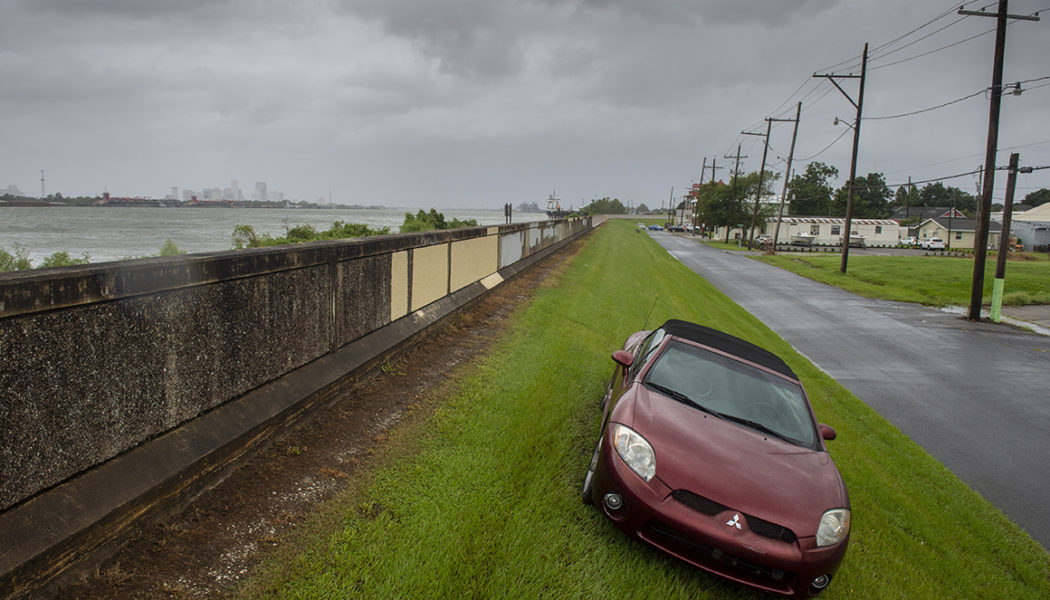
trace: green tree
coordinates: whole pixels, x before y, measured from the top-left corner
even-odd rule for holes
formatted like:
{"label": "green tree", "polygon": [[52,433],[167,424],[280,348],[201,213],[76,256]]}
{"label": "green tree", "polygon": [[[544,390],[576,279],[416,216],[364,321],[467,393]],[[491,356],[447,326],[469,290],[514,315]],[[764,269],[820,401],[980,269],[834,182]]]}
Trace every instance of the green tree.
{"label": "green tree", "polygon": [[730,186],[718,181],[713,181],[702,185],[697,189],[698,215],[698,222],[705,230],[711,230],[729,224],[733,208]]}
{"label": "green tree", "polygon": [[920,206],[923,204],[917,187],[913,185],[901,185],[897,190],[891,203],[892,207]]}
{"label": "green tree", "polygon": [[[853,209],[852,218],[883,219],[890,215],[889,200],[892,195],[887,186],[883,175],[879,173],[870,173],[865,177],[858,177],[854,186]],[[845,216],[849,188],[848,183],[835,192],[833,207],[833,216]]]}
{"label": "green tree", "polygon": [[608,196],[603,198],[592,200],[591,203],[577,211],[581,215],[618,214],[626,214],[626,207],[617,199],[610,199]]}
{"label": "green tree", "polygon": [[410,213],[405,213],[405,219],[400,229],[401,233],[462,228],[465,227],[478,227],[476,220],[463,220],[453,219],[450,221],[446,221],[445,216],[434,209],[430,209],[428,213],[420,209],[415,216]]}
{"label": "green tree", "polygon": [[259,247],[261,239],[255,232],[253,227],[249,225],[236,225],[232,234],[233,244],[236,249]]}
{"label": "green tree", "polygon": [[796,175],[787,186],[791,196],[790,205],[790,214],[797,216],[807,216],[830,215],[831,211],[833,187],[828,183],[828,178],[837,178],[839,171],[835,167],[819,162],[810,162],[802,175]]}
{"label": "green tree", "polygon": [[1050,202],[1050,189],[1043,188],[1025,196],[1024,203],[1034,207]]}
{"label": "green tree", "polygon": [[238,249],[273,246],[278,245],[296,243],[353,238],[389,234],[389,227],[384,227],[374,230],[365,225],[335,221],[330,229],[323,231],[318,231],[312,225],[304,224],[286,229],[286,236],[274,238],[268,234],[258,235],[250,225],[236,225],[232,236],[234,248]]}
{"label": "green tree", "polygon": [[40,268],[80,265],[89,263],[89,257],[87,253],[83,254],[81,258],[73,258],[65,251],[58,251],[44,258]]}
{"label": "green tree", "polygon": [[172,256],[185,254],[186,252],[182,250],[169,238],[165,240],[165,241],[160,250],[160,256]]}
{"label": "green tree", "polygon": [[635,210],[637,214],[642,214],[650,212],[651,209],[648,208],[646,204],[642,203],[637,206]]}
{"label": "green tree", "polygon": [[0,272],[22,270],[28,270],[32,268],[31,262],[25,249],[16,244],[14,247],[14,255],[0,247]]}

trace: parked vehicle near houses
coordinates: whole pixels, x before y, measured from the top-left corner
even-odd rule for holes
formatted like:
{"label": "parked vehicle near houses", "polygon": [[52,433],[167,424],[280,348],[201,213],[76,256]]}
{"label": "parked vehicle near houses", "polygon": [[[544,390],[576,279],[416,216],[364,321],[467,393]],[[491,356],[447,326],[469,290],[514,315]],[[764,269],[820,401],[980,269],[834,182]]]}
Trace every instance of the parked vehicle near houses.
{"label": "parked vehicle near houses", "polygon": [[584,478],[581,496],[624,532],[699,568],[751,587],[794,597],[813,597],[827,587],[844,557],[848,543],[851,513],[847,490],[823,442],[836,438],[833,428],[816,422],[806,393],[794,372],[777,355],[723,332],[680,320],[670,320],[654,331],[637,331],[612,356],[616,366],[602,406],[603,416],[599,438]]}
{"label": "parked vehicle near houses", "polygon": [[816,236],[811,234],[798,233],[791,235],[791,244],[794,245],[811,246]]}
{"label": "parked vehicle near houses", "polygon": [[771,235],[766,234],[762,234],[755,237],[755,245],[762,247],[767,247],[772,245],[773,239]]}
{"label": "parked vehicle near houses", "polygon": [[943,239],[935,237],[925,238],[920,242],[920,248],[928,250],[943,250],[946,248],[946,244]]}
{"label": "parked vehicle near houses", "polygon": [[910,236],[899,239],[899,245],[907,247],[915,247],[918,243],[917,238],[913,236]]}

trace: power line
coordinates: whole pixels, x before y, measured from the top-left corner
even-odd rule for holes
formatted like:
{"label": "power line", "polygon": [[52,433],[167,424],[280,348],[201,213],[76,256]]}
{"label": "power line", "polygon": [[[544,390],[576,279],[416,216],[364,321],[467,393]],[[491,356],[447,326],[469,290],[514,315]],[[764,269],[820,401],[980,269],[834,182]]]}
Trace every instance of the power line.
{"label": "power line", "polygon": [[929,38],[965,20],[965,16],[960,18],[926,35],[885,53],[877,57],[875,60],[877,60],[903,50],[911,46]]}
{"label": "power line", "polygon": [[[955,12],[956,8],[958,4],[953,3],[949,8],[939,15],[916,28],[892,40],[873,49],[873,53],[876,53],[896,42],[901,40],[917,32],[943,18]],[[920,41],[942,30],[944,28],[917,40]],[[975,2],[977,0],[972,0],[969,2],[963,3],[962,7]],[[903,47],[898,49],[903,49]]]}
{"label": "power line", "polygon": [[843,132],[829,144],[821,150],[815,154],[809,157],[798,159],[797,158],[798,162],[806,162],[811,160],[819,156],[828,150],[836,143],[847,133],[852,130],[848,129],[843,129]]}
{"label": "power line", "polygon": [[917,185],[941,181],[967,176],[974,175],[981,172],[981,167],[968,172],[947,176],[939,177],[921,181],[914,181],[897,184],[886,184],[886,187],[898,187],[912,185]]}
{"label": "power line", "polygon": [[881,65],[877,67],[873,67],[873,70],[885,68],[927,56],[981,37],[995,31],[995,27],[983,32],[956,42],[910,57],[893,62]]}
{"label": "power line", "polygon": [[882,120],[893,119],[920,114],[949,106],[986,93],[987,89],[982,89],[972,94],[935,106],[911,112],[894,115],[871,117],[867,117],[863,120]]}

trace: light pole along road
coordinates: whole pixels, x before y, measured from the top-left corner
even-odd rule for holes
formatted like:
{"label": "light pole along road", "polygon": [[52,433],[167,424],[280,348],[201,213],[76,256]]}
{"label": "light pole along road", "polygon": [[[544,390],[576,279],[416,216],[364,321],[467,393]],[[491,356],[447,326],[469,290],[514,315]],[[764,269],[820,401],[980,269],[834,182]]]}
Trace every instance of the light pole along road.
{"label": "light pole along road", "polygon": [[867,299],[748,258],[741,253],[712,248],[686,238],[658,232],[652,236],[677,259],[721,290],[925,449],[1036,539],[1045,548],[1050,549],[1050,515],[1045,502],[1050,496],[1050,337],[1031,333],[1012,326],[968,321],[962,316],[914,304]]}

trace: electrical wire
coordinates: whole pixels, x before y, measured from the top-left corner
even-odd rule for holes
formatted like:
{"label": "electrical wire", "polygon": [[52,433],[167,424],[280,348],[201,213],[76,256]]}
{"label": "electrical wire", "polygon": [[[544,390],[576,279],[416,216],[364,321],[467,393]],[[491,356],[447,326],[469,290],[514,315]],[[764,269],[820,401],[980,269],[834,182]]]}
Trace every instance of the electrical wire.
{"label": "electrical wire", "polygon": [[983,89],[972,94],[932,107],[911,112],[894,115],[870,117],[863,117],[862,121],[877,120],[884,120],[893,119],[925,113],[952,105],[980,95],[985,94],[987,90]]}
{"label": "electrical wire", "polygon": [[[960,23],[967,18],[963,16],[940,28],[926,35],[878,56],[872,57],[869,53],[869,63],[877,61],[885,57],[903,50],[929,38],[947,29]],[[875,67],[869,67],[873,69]]]}
{"label": "electrical wire", "polygon": [[981,172],[982,168],[978,168],[968,172],[947,176],[939,177],[921,181],[915,181],[896,184],[886,184],[886,188],[907,186],[911,185],[911,186],[935,182],[967,176],[973,175]]}
{"label": "electrical wire", "polygon": [[885,68],[927,56],[953,47],[978,38],[996,31],[995,27],[972,36],[932,50],[893,62],[870,68],[876,70]]}
{"label": "electrical wire", "polygon": [[[863,121],[874,120],[882,120],[893,119],[925,113],[952,105],[989,92],[988,87],[968,95],[939,105],[911,112],[894,115],[871,117],[863,117]],[[1037,78],[1004,84],[1000,85],[1000,92],[1010,87],[1014,86],[1023,91],[1027,91],[1050,85],[1050,83],[1026,88],[1020,88],[1021,84],[1047,80],[1050,79],[1050,75]]]}
{"label": "electrical wire", "polygon": [[819,156],[828,150],[836,143],[847,133],[851,130],[847,128],[837,137],[832,142],[822,149],[815,154],[811,156],[804,158],[794,160],[798,162],[807,162]]}

